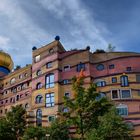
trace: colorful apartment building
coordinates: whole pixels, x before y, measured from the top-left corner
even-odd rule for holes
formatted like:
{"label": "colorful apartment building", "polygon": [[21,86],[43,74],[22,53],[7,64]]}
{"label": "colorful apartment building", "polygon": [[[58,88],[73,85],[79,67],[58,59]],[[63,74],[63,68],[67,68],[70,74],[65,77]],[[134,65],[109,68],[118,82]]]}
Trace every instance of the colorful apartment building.
{"label": "colorful apartment building", "polygon": [[27,120],[29,124],[36,125],[46,126],[57,117],[59,110],[68,111],[67,108],[63,108],[63,97],[66,96],[70,98],[74,98],[72,89],[71,84],[71,78],[74,76],[78,76],[82,68],[84,70],[85,80],[85,87],[89,86],[89,84],[93,82],[97,84],[97,88],[101,96],[106,96],[115,104],[119,114],[134,128],[134,135],[136,139],[140,137],[140,53],[124,52],[116,52],[94,53],[90,52],[90,46],[82,50],[74,50],[66,51],[60,42],[58,35],[54,41],[47,45],[40,48],[33,47],[32,52],[32,64],[20,69],[11,72],[13,66],[13,62],[9,54],[3,53],[5,52],[0,52],[0,116],[4,116],[7,111],[9,111],[11,106],[20,105],[24,107],[27,111]]}

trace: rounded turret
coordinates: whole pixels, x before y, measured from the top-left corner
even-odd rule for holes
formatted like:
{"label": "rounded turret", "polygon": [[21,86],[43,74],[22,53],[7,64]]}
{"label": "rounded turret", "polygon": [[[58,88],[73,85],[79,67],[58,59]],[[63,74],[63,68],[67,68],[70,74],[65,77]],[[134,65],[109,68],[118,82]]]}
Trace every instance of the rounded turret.
{"label": "rounded turret", "polygon": [[0,78],[1,78],[9,73],[13,68],[13,63],[12,59],[10,55],[2,51],[0,51]]}

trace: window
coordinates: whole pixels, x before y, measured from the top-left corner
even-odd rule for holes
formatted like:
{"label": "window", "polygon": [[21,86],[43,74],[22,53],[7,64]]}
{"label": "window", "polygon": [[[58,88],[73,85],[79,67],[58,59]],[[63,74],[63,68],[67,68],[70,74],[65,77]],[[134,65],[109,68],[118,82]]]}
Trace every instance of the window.
{"label": "window", "polygon": [[112,98],[113,100],[118,99],[120,99],[119,92],[119,90],[112,90],[111,92]]}
{"label": "window", "polygon": [[126,122],[127,125],[130,130],[134,130],[134,126],[132,122]]}
{"label": "window", "polygon": [[64,106],[63,111],[65,113],[69,112],[69,110],[66,106],[65,108]]}
{"label": "window", "polygon": [[20,84],[17,88],[17,91],[21,91],[21,86]]}
{"label": "window", "polygon": [[38,126],[42,126],[42,110],[40,109],[38,109],[36,113],[36,125]]}
{"label": "window", "polygon": [[137,74],[136,77],[136,82],[140,82],[140,74]]}
{"label": "window", "polygon": [[68,79],[64,79],[63,82],[64,86],[65,85],[70,83],[70,80]]}
{"label": "window", "polygon": [[27,102],[25,105],[25,109],[28,109],[29,108],[29,104]]}
{"label": "window", "polygon": [[97,101],[107,96],[106,95],[106,94],[102,92],[103,93],[99,93],[99,94],[96,98]]}
{"label": "window", "polygon": [[38,82],[40,83],[38,83],[37,82],[36,89],[41,89],[42,87],[42,83]]}
{"label": "window", "polygon": [[21,73],[19,76],[19,79],[22,79],[23,77]]}
{"label": "window", "polygon": [[26,84],[22,84],[21,87],[22,90],[26,88]]}
{"label": "window", "polygon": [[3,112],[3,110],[0,110],[1,115]]}
{"label": "window", "polygon": [[16,93],[17,92],[17,88],[15,87],[10,90],[14,93]]}
{"label": "window", "polygon": [[121,86],[124,86],[122,87],[127,86],[129,85],[128,80],[128,76],[124,75],[120,77],[121,82]]}
{"label": "window", "polygon": [[132,68],[131,67],[127,67],[126,70],[126,71],[130,72],[128,71],[132,71]]}
{"label": "window", "polygon": [[39,62],[40,60],[40,55],[37,55],[35,58],[35,62]]}
{"label": "window", "polygon": [[69,92],[65,92],[67,93],[64,93],[64,96],[68,98],[70,97],[70,93]]}
{"label": "window", "polygon": [[38,104],[43,102],[43,97],[41,95],[37,95],[39,96],[36,96],[35,103]]}
{"label": "window", "polygon": [[46,107],[53,107],[54,105],[54,93],[48,93],[50,94],[46,94]]}
{"label": "window", "polygon": [[54,77],[55,79],[54,74],[48,74],[46,77],[46,88],[50,88],[54,87]]}
{"label": "window", "polygon": [[37,70],[36,75],[38,76],[42,74],[42,71],[41,70]]}
{"label": "window", "polygon": [[117,108],[117,110],[118,114],[122,116],[127,116],[128,114],[128,109],[127,105],[121,104],[115,108]]}
{"label": "window", "polygon": [[110,66],[109,64],[109,69],[114,69],[115,67],[114,63],[113,65],[112,63]]}
{"label": "window", "polygon": [[85,70],[85,64],[81,62],[79,62],[81,63],[77,65],[77,72],[80,72],[81,70]]}
{"label": "window", "polygon": [[112,77],[112,83],[117,83],[117,77]]}
{"label": "window", "polygon": [[70,69],[70,65],[66,65],[68,66],[64,66],[64,71],[69,71]]}
{"label": "window", "polygon": [[55,116],[48,116],[48,122],[53,122],[55,120]]}
{"label": "window", "polygon": [[19,95],[16,96],[16,101],[20,100],[19,99]]}
{"label": "window", "polygon": [[26,77],[29,75],[26,73],[23,75]]}
{"label": "window", "polygon": [[46,65],[46,68],[51,68],[52,66],[52,62],[48,62]]}
{"label": "window", "polygon": [[138,90],[138,96],[140,96],[140,90]]}
{"label": "window", "polygon": [[16,80],[15,78],[12,78],[10,82],[12,84],[14,84]]}
{"label": "window", "polygon": [[131,98],[131,91],[129,90],[121,90],[121,97],[122,99]]}
{"label": "window", "polygon": [[54,53],[54,49],[52,48],[50,49],[49,50],[50,55],[51,54]]}
{"label": "window", "polygon": [[97,87],[102,87],[106,86],[106,82],[104,81],[100,81],[96,83]]}
{"label": "window", "polygon": [[104,65],[102,64],[98,64],[96,67],[97,70],[100,71],[104,70]]}

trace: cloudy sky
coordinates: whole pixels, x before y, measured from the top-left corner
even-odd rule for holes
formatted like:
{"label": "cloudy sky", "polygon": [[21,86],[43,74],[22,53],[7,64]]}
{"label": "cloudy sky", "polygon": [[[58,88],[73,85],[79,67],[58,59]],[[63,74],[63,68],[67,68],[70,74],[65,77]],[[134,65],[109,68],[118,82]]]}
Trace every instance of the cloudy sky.
{"label": "cloudy sky", "polygon": [[89,45],[93,51],[99,48],[102,49],[106,49],[109,43],[115,46],[117,51],[140,51],[140,0],[0,0],[0,49],[10,53],[15,63],[15,65],[19,65],[23,66],[31,62],[32,58],[32,46],[40,47],[53,41],[56,35],[59,35],[62,43],[67,50],[74,48],[84,48]]}

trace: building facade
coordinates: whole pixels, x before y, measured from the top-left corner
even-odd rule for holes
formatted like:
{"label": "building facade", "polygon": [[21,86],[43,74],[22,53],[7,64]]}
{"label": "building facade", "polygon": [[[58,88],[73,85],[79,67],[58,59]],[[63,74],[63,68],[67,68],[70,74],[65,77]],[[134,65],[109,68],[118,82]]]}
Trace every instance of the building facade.
{"label": "building facade", "polygon": [[65,112],[69,110],[63,107],[63,97],[66,96],[73,99],[74,97],[71,85],[71,80],[73,76],[78,76],[81,69],[84,70],[85,79],[84,83],[87,88],[91,82],[97,83],[97,89],[99,92],[101,97],[106,96],[115,104],[119,114],[124,117],[125,121],[131,125],[135,131],[134,130],[134,135],[136,139],[140,139],[140,53],[122,52],[91,53],[89,46],[85,49],[81,50],[76,50],[66,51],[60,42],[58,37],[56,37],[55,41],[54,41],[47,45],[40,48],[33,47],[32,54],[32,64],[20,69],[13,72],[9,72],[12,70],[13,64],[11,57],[7,54],[3,52],[0,52],[0,117],[4,116],[6,112],[10,110],[11,106],[20,105],[24,107],[27,111],[27,119],[28,123],[34,125],[47,126],[57,117],[59,109]]}

